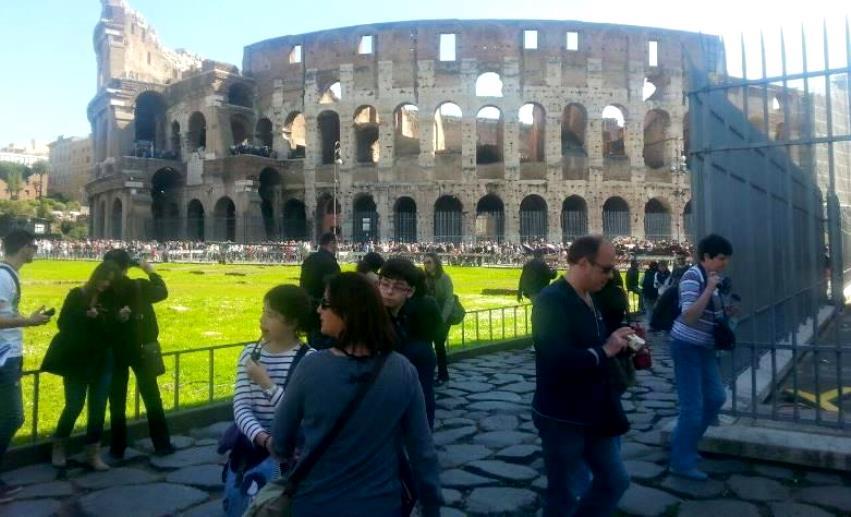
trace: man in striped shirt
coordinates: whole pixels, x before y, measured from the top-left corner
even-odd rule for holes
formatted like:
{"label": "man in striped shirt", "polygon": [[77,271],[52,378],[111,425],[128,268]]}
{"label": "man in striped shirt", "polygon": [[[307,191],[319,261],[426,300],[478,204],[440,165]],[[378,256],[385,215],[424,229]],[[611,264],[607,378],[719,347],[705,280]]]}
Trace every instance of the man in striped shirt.
{"label": "man in striped shirt", "polygon": [[671,443],[670,470],[672,474],[695,480],[705,480],[709,477],[697,468],[700,457],[697,451],[698,443],[708,426],[715,421],[726,399],[726,395],[720,376],[714,345],[714,327],[725,317],[717,287],[733,253],[732,244],[720,235],[711,234],[699,242],[697,249],[697,264],[686,271],[679,282],[679,297],[681,313],[671,329],[671,355],[674,362],[675,378],[678,397],[679,415]]}
{"label": "man in striped shirt", "polygon": [[[250,501],[250,497],[267,482],[280,476],[279,459],[272,456],[272,437],[270,431],[276,408],[283,398],[288,382],[302,357],[313,350],[299,340],[298,334],[307,327],[311,312],[311,300],[302,288],[292,285],[280,285],[267,292],[264,301],[264,310],[260,322],[262,337],[258,343],[246,346],[238,360],[236,384],[233,402],[234,421],[241,432],[254,447],[246,451],[241,448],[232,449],[226,478],[225,497],[223,501],[226,513],[230,516],[242,515]],[[235,454],[245,454],[244,458],[234,458]]]}

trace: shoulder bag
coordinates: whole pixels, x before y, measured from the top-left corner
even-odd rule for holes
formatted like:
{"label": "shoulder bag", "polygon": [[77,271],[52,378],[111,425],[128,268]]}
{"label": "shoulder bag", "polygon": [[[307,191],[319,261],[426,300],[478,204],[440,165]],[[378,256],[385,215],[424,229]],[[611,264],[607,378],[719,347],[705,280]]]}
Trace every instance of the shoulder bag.
{"label": "shoulder bag", "polygon": [[[162,356],[161,346],[158,340],[142,342],[139,353],[140,361],[142,367],[145,371],[158,377],[164,374],[166,370]],[[137,305],[137,309],[141,311],[141,307],[145,303],[142,297],[141,286],[140,282],[133,280]],[[139,316],[134,315],[137,325],[142,325],[141,314],[137,315]]]}
{"label": "shoulder bag", "polygon": [[385,352],[377,361],[368,380],[360,384],[354,396],[344,409],[332,427],[313,450],[300,462],[296,465],[289,477],[285,480],[281,479],[271,482],[264,486],[254,499],[243,517],[289,517],[293,516],[292,507],[292,501],[299,484],[305,478],[341,432],[347,422],[359,407],[365,396],[378,377],[389,355]]}

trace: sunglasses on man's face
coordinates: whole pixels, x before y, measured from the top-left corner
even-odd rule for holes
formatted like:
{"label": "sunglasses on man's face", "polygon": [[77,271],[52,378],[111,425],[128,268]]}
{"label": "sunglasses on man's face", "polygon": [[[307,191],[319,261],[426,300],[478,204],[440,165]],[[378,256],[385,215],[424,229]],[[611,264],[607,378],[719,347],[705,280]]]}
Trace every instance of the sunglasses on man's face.
{"label": "sunglasses on man's face", "polygon": [[614,271],[615,267],[615,265],[613,265],[603,266],[597,263],[592,261],[591,264],[599,268],[604,275],[609,275]]}
{"label": "sunglasses on man's face", "polygon": [[320,301],[320,308],[324,309],[325,310],[330,309],[332,305],[331,304],[326,298],[322,298]]}

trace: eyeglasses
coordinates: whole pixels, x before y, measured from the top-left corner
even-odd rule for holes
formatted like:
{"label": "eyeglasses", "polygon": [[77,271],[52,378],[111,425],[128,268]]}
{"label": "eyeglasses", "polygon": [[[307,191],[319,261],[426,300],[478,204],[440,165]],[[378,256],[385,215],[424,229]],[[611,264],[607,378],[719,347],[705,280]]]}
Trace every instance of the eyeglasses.
{"label": "eyeglasses", "polygon": [[595,266],[599,268],[603,274],[607,275],[611,274],[614,270],[616,266],[615,265],[603,266],[593,261],[589,262]]}
{"label": "eyeglasses", "polygon": [[327,310],[331,308],[332,306],[330,302],[326,298],[322,298],[319,305],[323,310]]}
{"label": "eyeglasses", "polygon": [[397,292],[406,294],[412,291],[412,288],[404,284],[395,282],[383,277],[380,277],[378,285],[379,289],[384,289]]}

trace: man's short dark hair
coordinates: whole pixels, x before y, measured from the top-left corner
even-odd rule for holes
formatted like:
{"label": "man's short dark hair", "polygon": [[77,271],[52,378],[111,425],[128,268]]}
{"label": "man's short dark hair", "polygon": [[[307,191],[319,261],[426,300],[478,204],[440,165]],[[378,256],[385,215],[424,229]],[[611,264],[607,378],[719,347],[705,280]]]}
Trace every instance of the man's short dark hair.
{"label": "man's short dark hair", "polygon": [[367,252],[358,263],[356,269],[357,272],[362,273],[374,272],[377,274],[386,261],[378,252]]}
{"label": "man's short dark hair", "polygon": [[568,255],[567,259],[569,264],[578,264],[580,260],[584,258],[590,261],[594,261],[603,242],[603,237],[595,235],[586,235],[575,240],[571,245],[568,251]]}
{"label": "man's short dark hair", "polygon": [[124,249],[118,248],[120,249],[113,249],[109,251],[104,255],[103,260],[106,261],[110,261],[115,263],[122,269],[127,269],[130,267],[131,257],[129,253]]}
{"label": "man's short dark hair", "polygon": [[697,260],[701,262],[704,258],[704,255],[709,255],[709,259],[713,259],[719,255],[732,256],[733,252],[732,244],[725,238],[717,234],[710,234],[702,239],[699,243],[697,249]]}
{"label": "man's short dark hair", "polygon": [[3,237],[3,244],[4,252],[7,256],[16,254],[23,248],[31,244],[35,241],[35,235],[24,229],[14,229]]}
{"label": "man's short dark hair", "polygon": [[419,274],[416,266],[408,258],[389,258],[380,269],[379,276],[395,280],[400,280],[405,281],[410,287],[416,287],[419,278]]}
{"label": "man's short dark hair", "polygon": [[322,234],[319,240],[319,246],[326,246],[331,243],[337,241],[336,235],[332,232],[327,232]]}

